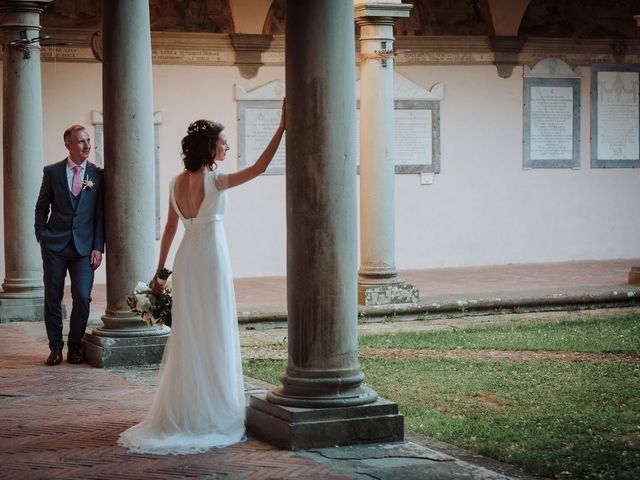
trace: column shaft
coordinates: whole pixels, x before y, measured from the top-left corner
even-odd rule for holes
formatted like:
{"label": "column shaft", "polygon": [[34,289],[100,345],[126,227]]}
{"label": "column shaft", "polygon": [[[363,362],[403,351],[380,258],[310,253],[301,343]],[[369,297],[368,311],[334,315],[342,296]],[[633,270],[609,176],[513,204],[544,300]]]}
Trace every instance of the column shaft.
{"label": "column shaft", "polygon": [[43,318],[43,300],[44,296],[40,248],[36,240],[33,227],[35,203],[39,192],[43,163],[42,93],[41,85],[40,47],[38,42],[27,44],[19,41],[36,38],[40,35],[40,15],[48,1],[35,2],[1,1],[0,8],[1,25],[3,32],[3,167],[4,243],[5,276],[0,295],[0,321],[21,320],[38,320]]}
{"label": "column shaft", "polygon": [[[155,264],[154,136],[150,24],[148,0],[104,0],[103,6],[103,74],[105,213],[107,288],[107,307],[102,319],[103,325],[97,328],[87,337],[90,362],[99,366],[153,363],[160,361],[164,341],[148,337],[159,337],[168,333],[168,328],[147,327],[127,306],[127,297],[139,281],[148,281],[153,277]],[[128,353],[117,360],[104,350],[123,352],[130,346]],[[120,340],[118,346],[112,337]]]}
{"label": "column shaft", "polygon": [[418,301],[418,290],[398,276],[395,261],[395,167],[396,159],[395,146],[393,29],[395,17],[408,16],[411,5],[392,2],[366,1],[356,1],[356,20],[360,28],[360,232],[361,259],[358,290],[359,303],[366,305],[402,303],[414,303]]}
{"label": "column shaft", "polygon": [[289,363],[282,379],[283,387],[272,392],[268,399],[277,403],[303,406],[364,404],[375,400],[376,394],[359,386],[364,378],[359,368],[357,352],[357,251],[356,236],[355,51],[353,31],[353,5],[342,0],[328,0],[321,2],[287,1],[286,41],[287,151],[287,211]]}
{"label": "column shaft", "polygon": [[141,326],[139,320],[132,315],[125,299],[137,282],[151,280],[155,261],[154,162],[154,144],[151,51],[149,9],[147,0],[110,0],[104,2],[103,35],[103,92],[105,171],[105,214],[107,253],[107,309],[103,321],[107,330]]}
{"label": "column shaft", "polygon": [[282,386],[264,394],[252,395],[247,412],[247,429],[282,448],[294,450],[360,443],[397,441],[403,439],[403,419],[396,404],[379,398],[375,392],[361,385],[364,378],[359,366],[357,347],[356,135],[355,56],[352,3],[342,0],[307,1],[288,0],[286,6],[286,35],[285,39],[287,118],[287,233],[288,361],[286,372],[281,376]]}
{"label": "column shaft", "polygon": [[395,152],[394,134],[395,130],[393,88],[393,56],[381,60],[368,58],[375,56],[382,50],[393,50],[393,29],[392,22],[385,23],[361,24],[360,49],[361,54],[360,73],[360,185],[361,189],[360,218],[361,234],[360,238],[361,254],[361,263],[359,274],[362,279],[392,278],[397,276],[395,261]]}

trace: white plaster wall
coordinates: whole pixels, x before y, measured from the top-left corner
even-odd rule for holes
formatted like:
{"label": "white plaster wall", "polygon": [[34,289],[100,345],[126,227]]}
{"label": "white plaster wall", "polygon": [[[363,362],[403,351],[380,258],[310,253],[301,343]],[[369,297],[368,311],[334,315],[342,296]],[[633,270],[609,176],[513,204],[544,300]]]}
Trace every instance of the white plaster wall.
{"label": "white plaster wall", "polygon": [[[196,119],[205,118],[218,121],[225,125],[225,132],[231,148],[224,163],[220,165],[221,171],[232,172],[238,169],[237,111],[234,96],[234,84],[239,83],[248,90],[278,78],[284,79],[283,68],[261,68],[256,78],[249,80],[240,77],[237,67],[206,67],[154,66],[154,85],[155,111],[162,111],[163,121],[161,128],[161,209],[164,222],[168,206],[168,184],[170,179],[182,170],[180,141],[186,133],[187,125]],[[249,183],[228,191],[229,206],[224,221],[228,239],[233,274],[238,277],[284,275],[286,270],[285,176],[262,176]],[[170,254],[171,261],[183,232],[180,230]]]}
{"label": "white plaster wall", "polygon": [[[510,79],[499,79],[494,66],[418,67],[399,67],[398,72],[427,89],[439,81],[445,84],[445,98],[441,105],[441,173],[435,176],[433,185],[420,185],[418,175],[396,175],[396,264],[401,269],[640,257],[640,169],[591,169],[589,137],[590,69],[583,68],[582,90],[581,157],[579,170],[522,170],[522,69],[517,67]],[[163,222],[168,208],[168,181],[181,170],[180,143],[189,122],[204,117],[225,123],[231,150],[221,170],[229,172],[237,169],[237,112],[233,94],[235,82],[249,89],[285,76],[283,67],[262,67],[254,80],[243,79],[234,67],[178,66],[154,65],[154,110],[162,112],[163,122],[160,128],[161,162],[161,207]],[[225,220],[234,275],[238,277],[285,275],[286,267],[285,176],[264,176],[229,192],[229,207]],[[90,110],[101,110],[101,64],[43,63],[43,82],[45,163],[53,163],[67,155],[60,135],[68,125],[79,122],[91,127]],[[105,283],[105,269],[101,266],[95,282]],[[180,232],[170,255],[170,262],[181,236]],[[4,278],[4,255],[0,267]]]}
{"label": "white plaster wall", "polygon": [[397,251],[397,265],[400,269],[621,258],[637,258],[640,253],[640,169],[590,169],[590,68],[582,68],[581,160],[579,170],[557,169],[522,170],[523,91],[522,68],[516,68],[509,79],[499,79],[493,66],[454,67],[400,67],[397,71],[427,89],[439,81],[445,84],[445,98],[441,105],[441,173],[435,176],[434,185],[420,186],[418,176],[397,176]]}

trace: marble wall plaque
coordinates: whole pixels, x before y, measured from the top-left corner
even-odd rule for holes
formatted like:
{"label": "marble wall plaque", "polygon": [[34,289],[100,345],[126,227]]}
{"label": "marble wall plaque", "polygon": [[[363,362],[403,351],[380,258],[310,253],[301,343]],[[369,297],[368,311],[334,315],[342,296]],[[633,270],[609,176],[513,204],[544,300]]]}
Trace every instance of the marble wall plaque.
{"label": "marble wall plaque", "polygon": [[531,88],[530,139],[530,160],[571,160],[573,156],[573,89],[569,87],[551,87],[540,86]]}
{"label": "marble wall plaque", "polygon": [[433,165],[432,142],[432,111],[428,109],[395,109],[395,134],[396,156],[396,164],[403,165]]}
{"label": "marble wall plaque", "polygon": [[[405,101],[395,101],[394,117],[395,125],[395,154],[396,158],[395,173],[400,174],[423,173],[440,173],[440,152],[439,141],[440,137],[439,102],[433,101]],[[360,111],[358,108],[356,117],[358,126],[356,132],[357,164],[360,165]]]}
{"label": "marble wall plaque", "polygon": [[[284,98],[285,88],[284,82],[280,80],[274,80],[266,84],[248,91],[239,85],[235,85],[235,98],[237,102],[238,114],[238,152],[239,169],[245,168],[253,164],[264,150],[279,125],[283,98]],[[274,157],[265,174],[270,175],[285,174],[285,161],[286,131]]]}
{"label": "marble wall plaque", "polygon": [[[239,160],[240,168],[252,165],[262,153],[270,141],[280,122],[281,108],[281,102],[274,102],[270,105],[254,106],[243,108],[240,116],[243,133],[242,137],[243,141]],[[273,159],[267,170],[266,174],[285,174],[285,156],[286,134],[285,132]]]}
{"label": "marble wall plaque", "polygon": [[600,85],[598,99],[598,158],[606,160],[620,159],[625,160],[631,160],[639,158],[638,137],[639,116],[636,101],[638,94],[638,73],[610,72],[600,72],[598,81]]}
{"label": "marble wall plaque", "polygon": [[[440,173],[440,101],[444,96],[444,85],[438,84],[427,90],[394,72],[394,102],[396,154],[395,173]],[[245,168],[255,161],[267,145],[279,123],[281,104],[285,89],[284,83],[278,79],[248,91],[239,85],[235,86],[235,96],[238,107],[238,124],[239,168]],[[285,149],[286,141],[283,139],[273,161],[265,173],[270,174],[285,174]],[[359,81],[355,86],[359,96]],[[359,158],[359,139],[357,146]]]}
{"label": "marble wall plaque", "polygon": [[[154,165],[155,195],[155,237],[158,241],[161,237],[161,230],[160,197],[160,134],[159,130],[162,123],[162,112],[154,112]],[[102,111],[91,111],[91,122],[95,129],[94,140],[95,164],[104,169],[104,124]]]}
{"label": "marble wall plaque", "polygon": [[544,58],[532,68],[525,68],[524,81],[524,168],[579,168],[580,164],[579,148],[580,142],[580,77],[564,61],[554,58]]}
{"label": "marble wall plaque", "polygon": [[633,168],[640,167],[640,104],[639,100],[640,64],[599,64],[591,66],[591,168]]}

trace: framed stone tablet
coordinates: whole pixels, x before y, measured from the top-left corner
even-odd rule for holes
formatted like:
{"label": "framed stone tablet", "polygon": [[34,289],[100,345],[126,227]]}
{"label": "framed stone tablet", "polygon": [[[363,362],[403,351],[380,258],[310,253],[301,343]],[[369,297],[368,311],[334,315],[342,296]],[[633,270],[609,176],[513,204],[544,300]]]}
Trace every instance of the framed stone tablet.
{"label": "framed stone tablet", "polygon": [[[160,153],[159,130],[162,123],[162,112],[154,112],[154,169],[155,191],[155,237],[158,241],[161,237],[161,223],[162,221],[160,211]],[[94,149],[95,155],[95,162],[99,167],[104,168],[104,125],[102,112],[92,110],[91,115],[92,123],[95,129]]]}
{"label": "framed stone tablet", "polygon": [[524,169],[543,168],[580,168],[580,79],[567,64],[557,59],[549,58],[540,62],[532,69],[525,68],[524,91]]}
{"label": "framed stone tablet", "polygon": [[[394,71],[394,117],[395,129],[394,133],[396,162],[395,169],[395,174],[430,173],[440,173],[440,102],[444,97],[444,84],[438,83],[428,90],[414,83],[398,73]],[[357,113],[358,123],[357,134],[358,166],[360,162],[359,148],[360,122],[359,123],[360,87],[358,80],[356,87],[358,102],[358,109]]]}
{"label": "framed stone tablet", "polygon": [[591,94],[591,168],[629,168],[640,167],[640,109],[639,94],[640,64],[624,64],[606,65],[592,65]]}
{"label": "framed stone tablet", "polygon": [[[253,164],[268,144],[279,124],[285,89],[284,81],[275,80],[247,92],[240,84],[235,86],[235,95],[238,107],[238,123],[239,167],[241,169]],[[285,173],[285,154],[286,136],[285,132],[273,159],[266,171],[265,175],[281,175]]]}
{"label": "framed stone tablet", "polygon": [[[440,173],[440,101],[444,96],[444,85],[438,84],[427,90],[413,83],[401,75],[394,73],[394,102],[396,153],[395,173]],[[238,112],[239,169],[252,164],[262,152],[279,124],[281,107],[285,92],[285,83],[277,79],[249,91],[238,85],[234,86]],[[265,173],[274,175],[285,174],[285,154],[286,140],[283,138],[272,162]],[[359,154],[359,120],[357,134],[357,148]],[[359,93],[359,81],[355,87]]]}

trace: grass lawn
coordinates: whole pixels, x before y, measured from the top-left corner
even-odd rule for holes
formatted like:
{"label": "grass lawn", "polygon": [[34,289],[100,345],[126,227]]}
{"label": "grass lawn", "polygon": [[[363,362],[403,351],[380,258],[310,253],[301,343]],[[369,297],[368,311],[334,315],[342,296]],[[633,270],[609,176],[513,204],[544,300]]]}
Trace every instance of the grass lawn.
{"label": "grass lawn", "polygon": [[[581,320],[475,328],[445,332],[408,333],[361,337],[359,345],[367,347],[367,356],[361,358],[362,369],[366,376],[366,383],[384,397],[396,401],[405,417],[406,428],[483,455],[517,465],[532,474],[567,479],[640,479],[640,314],[612,318]],[[285,366],[285,362],[273,360],[252,360],[245,364],[245,374],[276,384]],[[517,351],[582,352],[578,359],[520,359]],[[513,351],[515,356],[507,358],[476,358],[473,353],[484,349]],[[441,355],[411,358],[417,348],[441,351]],[[408,355],[385,356],[385,349],[408,350]],[[446,356],[451,350],[459,353],[454,359]],[[470,353],[467,357],[459,355],[460,351]],[[603,353],[613,354],[601,359]]]}

